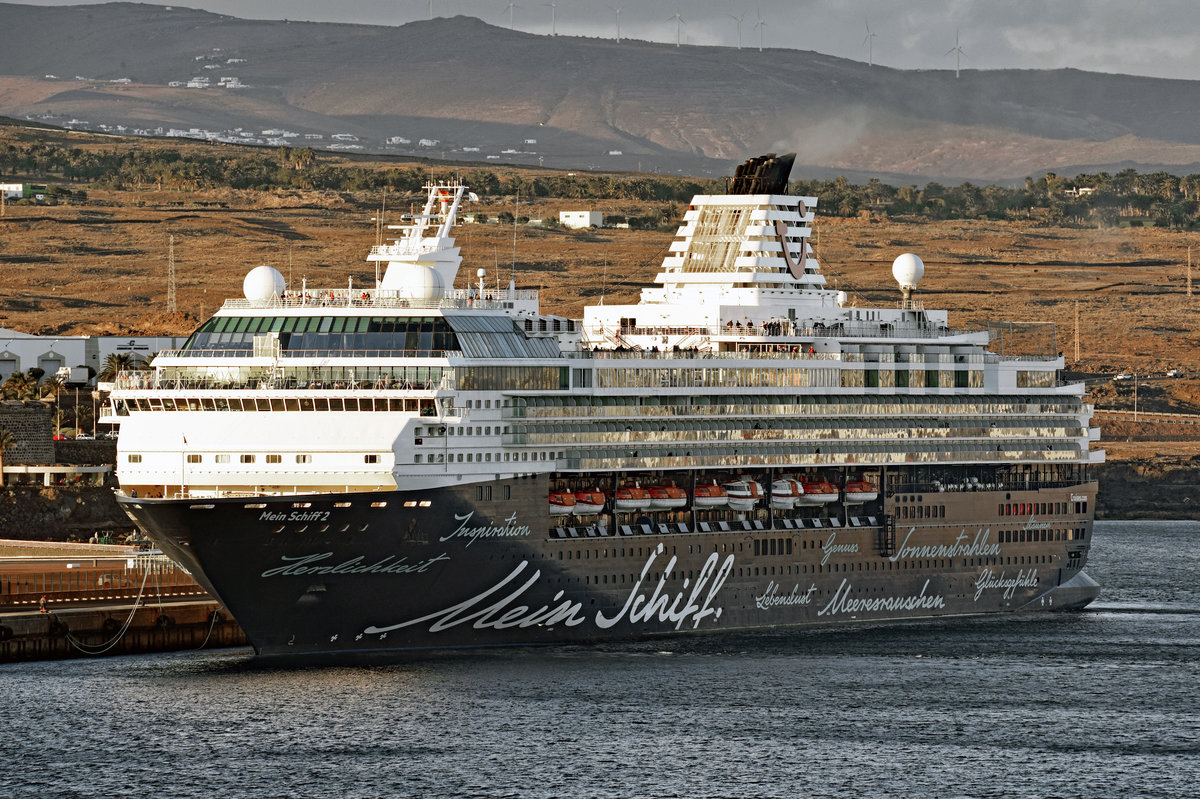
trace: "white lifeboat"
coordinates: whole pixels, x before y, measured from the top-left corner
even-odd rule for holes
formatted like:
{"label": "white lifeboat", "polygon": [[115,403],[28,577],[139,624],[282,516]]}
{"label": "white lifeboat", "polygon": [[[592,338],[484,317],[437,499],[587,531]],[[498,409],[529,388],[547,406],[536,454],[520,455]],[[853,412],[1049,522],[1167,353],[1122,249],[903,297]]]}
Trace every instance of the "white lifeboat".
{"label": "white lifeboat", "polygon": [[762,486],[756,481],[743,479],[725,483],[724,487],[728,496],[728,503],[730,508],[741,511],[749,511],[755,508],[762,496]]}
{"label": "white lifeboat", "polygon": [[777,479],[772,483],[771,504],[774,509],[788,510],[793,509],[803,494],[803,489],[799,481],[789,478]]}

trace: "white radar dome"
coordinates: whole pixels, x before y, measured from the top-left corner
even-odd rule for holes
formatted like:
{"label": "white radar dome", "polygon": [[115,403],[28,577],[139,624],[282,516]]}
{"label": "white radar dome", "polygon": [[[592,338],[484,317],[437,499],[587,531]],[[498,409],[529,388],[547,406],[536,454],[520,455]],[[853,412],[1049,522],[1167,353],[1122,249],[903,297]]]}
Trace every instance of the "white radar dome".
{"label": "white radar dome", "polygon": [[396,288],[400,297],[417,300],[440,299],[444,294],[444,284],[441,275],[431,267],[413,264],[406,267]]}
{"label": "white radar dome", "polygon": [[266,302],[281,297],[286,287],[286,282],[282,274],[275,268],[265,264],[256,267],[247,274],[243,283],[243,291],[246,299],[252,302]]}
{"label": "white radar dome", "polygon": [[917,255],[910,253],[904,253],[895,259],[892,266],[892,273],[895,279],[900,285],[902,289],[908,289],[915,288],[923,276],[924,272],[924,263]]}
{"label": "white radar dome", "polygon": [[848,296],[847,292],[843,291],[838,291],[837,296],[837,303],[839,307],[845,307],[848,301]]}

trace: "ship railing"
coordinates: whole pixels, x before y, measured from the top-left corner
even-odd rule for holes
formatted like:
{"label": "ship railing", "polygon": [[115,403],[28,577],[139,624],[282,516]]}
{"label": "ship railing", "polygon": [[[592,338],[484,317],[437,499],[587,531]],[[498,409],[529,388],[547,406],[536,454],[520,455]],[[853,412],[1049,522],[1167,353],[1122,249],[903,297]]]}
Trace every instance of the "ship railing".
{"label": "ship railing", "polygon": [[682,442],[669,449],[660,444],[651,449],[631,443],[621,448],[602,443],[594,450],[568,451],[566,457],[558,460],[560,470],[585,471],[678,469],[703,467],[724,469],[762,467],[780,468],[922,464],[946,466],[967,466],[984,462],[1000,464],[1015,463],[1076,464],[1088,456],[1073,448],[1010,448],[999,451],[985,447],[950,451],[937,450],[919,451],[888,448],[881,445],[832,445],[824,441],[819,448],[797,445],[786,447],[773,444],[762,446],[716,446]]}
{"label": "ship railing", "polygon": [[977,478],[958,476],[924,481],[916,481],[889,485],[886,492],[887,496],[910,493],[953,493],[991,491],[1031,491],[1051,489],[1065,489],[1079,486],[1087,481],[1083,479],[1070,480],[1026,479]]}
{"label": "ship railing", "polygon": [[275,496],[286,495],[290,492],[267,492],[247,490],[225,489],[192,490],[184,488],[167,494],[166,499],[185,500],[200,500],[222,498],[257,498],[265,496]]}
{"label": "ship railing", "polygon": [[436,380],[398,379],[393,377],[361,380],[351,379],[325,380],[315,375],[310,379],[292,376],[284,377],[256,377],[243,380],[233,380],[222,378],[184,377],[150,377],[140,380],[130,380],[118,381],[117,388],[123,390],[259,390],[356,391],[425,392],[453,387],[453,381],[444,375]]}
{"label": "ship railing", "polygon": [[822,323],[800,324],[788,317],[757,323],[728,322],[718,326],[622,326],[613,330],[593,327],[588,331],[593,338],[612,340],[614,335],[621,338],[629,336],[674,336],[699,335],[727,340],[774,338],[913,338],[930,339],[979,333],[975,330],[957,329],[939,325],[884,322],[839,322],[828,325]]}
{"label": "ship railing", "polygon": [[564,353],[565,357],[575,359],[702,359],[706,360],[725,359],[760,359],[764,358],[787,359],[802,358],[812,360],[843,360],[843,353],[810,353],[799,347],[781,347],[777,349],[766,350],[758,349],[745,349],[734,351],[715,351],[699,349],[629,350],[614,350],[604,349],[569,351]]}
{"label": "ship railing", "polygon": [[407,297],[392,289],[367,289],[342,288],[338,289],[307,289],[303,291],[288,291],[277,297],[261,300],[235,298],[224,300],[222,310],[296,308],[351,307],[400,309],[408,308],[427,309],[498,309],[511,308],[514,302],[537,303],[539,294],[538,290],[485,289],[482,293],[475,288],[446,291],[441,297],[425,298]]}
{"label": "ship railing", "polygon": [[277,357],[282,359],[301,358],[402,358],[437,359],[461,356],[461,351],[428,349],[288,349],[279,351],[277,355],[256,355],[251,346],[238,348],[220,349],[192,348],[184,350],[162,350],[156,357],[156,363],[161,365],[164,359],[177,358],[257,358],[272,360]]}
{"label": "ship railing", "polygon": [[122,553],[117,555],[99,555],[91,553],[70,558],[71,563],[64,563],[62,559],[21,558],[19,563],[10,561],[0,567],[0,608],[31,608],[43,600],[57,607],[64,607],[66,603],[141,598],[197,596],[205,593],[188,572],[161,554]]}

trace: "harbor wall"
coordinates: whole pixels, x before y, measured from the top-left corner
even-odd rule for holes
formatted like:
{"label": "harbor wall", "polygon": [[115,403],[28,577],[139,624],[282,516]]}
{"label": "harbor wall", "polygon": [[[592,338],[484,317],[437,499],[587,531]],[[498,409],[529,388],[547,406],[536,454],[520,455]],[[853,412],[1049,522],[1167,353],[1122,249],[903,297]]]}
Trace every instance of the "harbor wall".
{"label": "harbor wall", "polygon": [[9,662],[137,654],[246,645],[244,633],[226,610],[215,601],[205,600],[183,604],[143,605],[134,609],[133,604],[100,608],[69,608],[42,613],[35,610],[0,614],[0,662]]}

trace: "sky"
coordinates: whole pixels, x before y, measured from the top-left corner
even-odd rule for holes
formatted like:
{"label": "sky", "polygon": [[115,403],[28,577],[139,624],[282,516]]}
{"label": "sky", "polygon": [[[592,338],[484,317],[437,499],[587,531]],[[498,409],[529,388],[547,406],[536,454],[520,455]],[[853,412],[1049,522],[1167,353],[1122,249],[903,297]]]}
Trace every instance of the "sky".
{"label": "sky", "polygon": [[[1195,80],[1200,78],[1200,2],[1189,0],[523,0],[511,3],[512,27],[529,33],[616,37],[619,18],[621,36],[673,44],[739,46],[739,17],[742,46],[809,50],[902,69],[953,69],[959,57],[962,69],[1067,68]],[[247,18],[326,21],[397,25],[434,16],[470,15],[501,27],[509,27],[510,0],[190,0],[179,5]],[[89,0],[24,0],[31,5],[76,5]]]}

